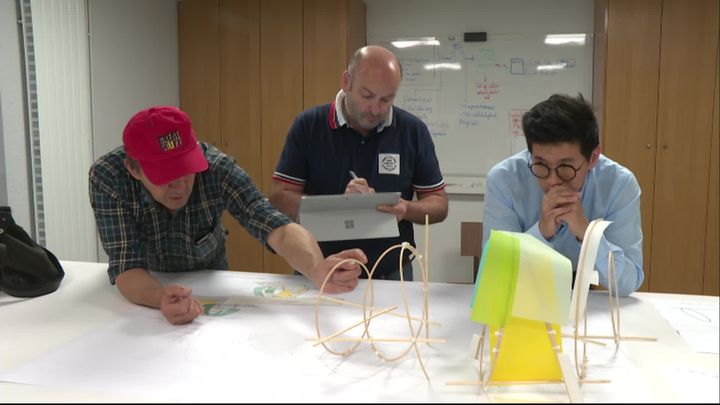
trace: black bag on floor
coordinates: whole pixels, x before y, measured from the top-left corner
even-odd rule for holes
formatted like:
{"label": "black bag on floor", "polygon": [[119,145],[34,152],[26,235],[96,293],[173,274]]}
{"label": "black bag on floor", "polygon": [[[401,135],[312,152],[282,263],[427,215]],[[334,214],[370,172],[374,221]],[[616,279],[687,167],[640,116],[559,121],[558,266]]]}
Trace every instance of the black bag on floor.
{"label": "black bag on floor", "polygon": [[0,207],[0,290],[10,295],[18,297],[34,297],[47,294],[56,290],[64,276],[64,272],[60,263],[52,253],[32,240],[20,225],[15,224],[10,207]]}

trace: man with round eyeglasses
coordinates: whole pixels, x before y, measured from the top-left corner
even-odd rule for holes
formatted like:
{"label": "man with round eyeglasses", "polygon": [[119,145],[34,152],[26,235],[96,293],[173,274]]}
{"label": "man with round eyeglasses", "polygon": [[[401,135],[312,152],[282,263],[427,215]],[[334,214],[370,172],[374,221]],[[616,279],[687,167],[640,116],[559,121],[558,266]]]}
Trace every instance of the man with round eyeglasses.
{"label": "man with round eyeglasses", "polygon": [[598,125],[591,107],[580,94],[577,98],[556,94],[539,103],[523,115],[522,123],[527,145],[527,149],[495,165],[487,175],[483,220],[484,226],[483,245],[493,229],[531,234],[571,260],[573,269],[577,269],[578,258],[585,231],[592,220],[600,218],[613,222],[605,231],[598,251],[596,269],[599,273],[601,285],[608,287],[608,251],[613,250],[618,282],[618,295],[626,296],[637,290],[643,282],[642,236],[640,206],[640,187],[632,172],[600,153]]}

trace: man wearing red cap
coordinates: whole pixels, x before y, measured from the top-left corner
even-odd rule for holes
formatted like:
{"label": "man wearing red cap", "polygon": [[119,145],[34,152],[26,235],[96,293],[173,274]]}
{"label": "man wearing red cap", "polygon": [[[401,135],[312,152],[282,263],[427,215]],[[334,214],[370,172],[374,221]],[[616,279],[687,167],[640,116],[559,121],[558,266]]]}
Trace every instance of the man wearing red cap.
{"label": "man wearing red cap", "polygon": [[[165,272],[210,269],[227,269],[225,242],[226,231],[220,215],[226,210],[255,238],[281,256],[319,287],[332,267],[344,258],[354,258],[364,263],[368,260],[360,249],[352,249],[324,258],[314,237],[306,230],[275,209],[256,187],[250,177],[228,156],[210,145],[197,142],[189,117],[176,107],[160,106],[140,111],[129,120],[123,132],[123,145],[98,159],[90,169],[90,199],[103,246],[109,257],[108,275],[112,284],[116,284],[123,295],[134,303],[160,309],[170,324],[188,323],[203,312],[199,302],[193,298],[190,289],[179,285],[164,286],[147,271]],[[356,264],[344,263],[341,271],[336,271],[326,286],[326,291],[339,293],[354,290],[361,271]]]}

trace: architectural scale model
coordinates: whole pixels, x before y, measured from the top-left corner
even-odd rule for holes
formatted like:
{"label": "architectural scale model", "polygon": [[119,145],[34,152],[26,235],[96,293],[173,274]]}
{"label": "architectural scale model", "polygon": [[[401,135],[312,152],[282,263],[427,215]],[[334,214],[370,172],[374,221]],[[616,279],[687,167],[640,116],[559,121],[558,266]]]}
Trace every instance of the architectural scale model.
{"label": "architectural scale model", "polygon": [[[321,287],[317,298],[315,318],[317,337],[313,345],[322,345],[328,352],[338,355],[347,356],[354,352],[361,343],[368,343],[377,357],[384,361],[394,361],[402,358],[414,349],[419,363],[425,377],[429,380],[429,376],[425,367],[418,344],[443,343],[445,339],[431,339],[429,329],[431,322],[429,318],[428,291],[428,258],[407,242],[403,242],[387,249],[378,259],[370,271],[365,265],[354,259],[345,259],[334,266],[327,275]],[[402,311],[397,312],[399,306],[395,305],[385,308],[375,308],[374,301],[373,275],[377,266],[385,257],[389,253],[396,249],[400,249],[399,261],[398,265],[400,277],[399,285],[404,307]],[[361,266],[367,276],[365,284],[362,303],[355,303],[334,298],[324,294],[326,284],[340,265],[347,262],[353,262]],[[362,309],[363,317],[349,326],[326,335],[321,332],[320,323],[320,307],[324,300],[337,304],[351,306]],[[402,270],[403,266],[402,260],[407,249],[418,261],[421,269],[423,294],[422,301],[422,313],[419,317],[411,315],[411,309],[408,303],[408,295]],[[409,335],[407,338],[372,336],[370,328],[371,321],[382,316],[392,316],[406,319],[408,327]],[[385,343],[408,344],[407,349],[391,356],[387,355],[378,347],[377,343]],[[352,343],[348,349],[343,351],[335,350],[328,346],[328,342],[348,342]],[[361,327],[362,332],[360,337],[349,337],[344,334]],[[425,232],[425,247],[429,252],[428,219],[426,215]]]}
{"label": "architectural scale model", "polygon": [[[600,340],[613,340],[618,348],[621,341],[657,341],[653,338],[621,336],[620,331],[620,309],[618,296],[613,296],[613,291],[617,291],[617,278],[612,251],[608,253],[608,276],[609,282],[608,295],[612,328],[612,336],[587,335],[587,302],[590,284],[598,284],[598,274],[594,269],[598,248],[603,232],[610,222],[599,219],[591,222],[587,229],[583,239],[570,306],[569,323],[573,330],[573,334],[564,334],[558,338],[559,325],[554,325],[549,322],[537,322],[533,325],[545,329],[547,340],[542,350],[552,350],[553,356],[543,358],[554,364],[548,364],[547,370],[558,370],[559,373],[545,373],[552,376],[546,379],[532,379],[522,380],[494,379],[495,368],[498,363],[499,356],[503,351],[504,326],[498,327],[494,332],[495,345],[490,350],[490,368],[485,374],[485,363],[483,359],[484,345],[488,331],[489,325],[483,324],[473,357],[479,361],[479,379],[474,381],[448,382],[448,385],[480,385],[484,388],[494,385],[533,384],[549,384],[558,383],[562,384],[571,402],[582,402],[581,388],[584,383],[608,383],[610,380],[592,380],[587,378],[587,344],[606,345]],[[574,345],[574,367],[567,354],[562,352],[561,338],[572,338]],[[583,321],[583,333],[578,332]],[[520,329],[514,329],[514,334]]]}

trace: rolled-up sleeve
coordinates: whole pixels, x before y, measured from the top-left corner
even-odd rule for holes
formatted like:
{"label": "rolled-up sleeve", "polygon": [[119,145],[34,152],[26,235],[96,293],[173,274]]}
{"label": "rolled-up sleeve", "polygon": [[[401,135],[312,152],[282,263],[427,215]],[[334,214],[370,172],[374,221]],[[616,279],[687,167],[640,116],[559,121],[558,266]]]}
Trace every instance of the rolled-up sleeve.
{"label": "rolled-up sleeve", "polygon": [[618,190],[613,193],[617,196],[609,209],[609,214],[605,219],[613,222],[607,229],[599,246],[596,267],[599,273],[601,285],[609,286],[608,261],[608,253],[612,250],[618,284],[616,293],[620,296],[626,296],[637,290],[644,280],[642,248],[643,238],[641,224],[640,199],[641,193],[639,185],[634,176],[628,174],[626,180],[616,182]]}
{"label": "rolled-up sleeve", "polygon": [[223,195],[229,212],[248,232],[254,238],[271,250],[267,242],[268,236],[275,229],[293,222],[287,217],[270,204],[269,200],[261,193],[248,174],[231,159],[224,159],[218,170],[222,178],[221,185]]}

